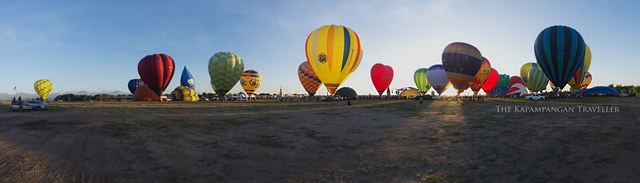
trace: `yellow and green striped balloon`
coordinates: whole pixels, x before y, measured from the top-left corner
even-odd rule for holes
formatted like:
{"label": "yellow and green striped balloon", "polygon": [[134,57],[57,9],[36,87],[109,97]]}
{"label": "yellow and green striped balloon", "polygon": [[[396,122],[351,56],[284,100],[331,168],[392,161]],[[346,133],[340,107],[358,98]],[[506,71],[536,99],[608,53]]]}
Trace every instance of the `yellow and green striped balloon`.
{"label": "yellow and green striped balloon", "polygon": [[420,93],[425,94],[431,87],[429,83],[428,84],[427,73],[428,68],[421,68],[417,70],[416,70],[414,74],[414,81]]}
{"label": "yellow and green striped balloon", "polygon": [[43,101],[45,101],[49,95],[52,89],[52,82],[48,79],[40,79],[42,80],[37,80],[34,85],[34,88],[36,92],[40,97]]}
{"label": "yellow and green striped balloon", "polygon": [[171,92],[172,99],[175,100],[179,101],[192,102],[200,100],[196,92],[191,88],[187,86],[178,86],[178,87],[174,89],[175,90]]}
{"label": "yellow and green striped balloon", "polygon": [[528,74],[528,82],[526,86],[531,92],[538,92],[546,89],[547,85],[548,82],[549,84],[549,80],[542,70],[538,67],[537,66],[531,68]]}

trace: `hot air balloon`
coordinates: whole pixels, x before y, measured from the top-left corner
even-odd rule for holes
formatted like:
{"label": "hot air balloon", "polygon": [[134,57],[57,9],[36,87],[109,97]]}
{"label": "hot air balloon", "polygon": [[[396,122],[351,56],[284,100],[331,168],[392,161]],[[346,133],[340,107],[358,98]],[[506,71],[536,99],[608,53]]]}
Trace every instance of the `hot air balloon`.
{"label": "hot air balloon", "polygon": [[592,80],[592,76],[588,71],[585,75],[585,77],[582,84],[581,85],[581,89],[586,89],[590,84]]}
{"label": "hot air balloon", "polygon": [[178,86],[171,92],[171,96],[173,100],[180,101],[190,102],[194,102],[199,100],[199,98],[197,94],[193,89],[193,88],[186,86]]}
{"label": "hot air balloon", "polygon": [[242,73],[242,75],[240,79],[240,83],[242,87],[249,97],[251,97],[260,86],[262,82],[262,80],[261,75],[257,72],[253,70],[247,70]]}
{"label": "hot air balloon", "polygon": [[467,88],[469,81],[476,75],[480,68],[482,64],[483,58],[479,50],[475,47],[469,44],[460,42],[455,42],[448,45],[444,50],[442,54],[442,62],[444,66],[445,70],[450,81],[454,88],[458,90],[458,95],[462,92],[464,88]]}
{"label": "hot air balloon", "polygon": [[498,83],[499,77],[499,73],[493,68],[491,68],[491,71],[487,79],[483,85],[482,86],[483,91],[487,94],[489,94],[492,90]]}
{"label": "hot air balloon", "polygon": [[575,74],[578,69],[584,66],[585,47],[585,43],[581,35],[577,31],[570,27],[557,25],[546,28],[537,36],[534,47],[534,51],[538,65],[553,84],[558,87],[563,88]]}
{"label": "hot air balloon", "polygon": [[140,86],[144,85],[144,82],[140,79],[131,79],[128,83],[128,88],[132,94],[134,94],[136,89]]}
{"label": "hot air balloon", "polygon": [[228,91],[236,84],[242,75],[242,73],[244,70],[244,65],[243,61],[241,57],[233,53],[229,52],[218,52],[211,57],[208,64],[209,74],[211,79],[211,83],[212,87],[216,93],[219,97],[225,96]]}
{"label": "hot air balloon", "polygon": [[436,92],[440,95],[451,85],[446,72],[444,66],[440,64],[437,64],[430,67],[429,68],[427,72],[427,78],[429,82]]}
{"label": "hot air balloon", "polygon": [[358,66],[363,56],[363,48],[359,38],[355,31],[349,28],[339,25],[326,25],[317,29],[310,33],[306,41],[305,52],[311,66],[318,77],[326,87],[329,93],[334,94],[341,83],[345,81]]}
{"label": "hot air balloon", "polygon": [[427,79],[427,73],[428,69],[426,68],[421,68],[417,70],[416,70],[414,74],[414,81],[417,87],[419,92],[424,95],[431,87]]}
{"label": "hot air balloon", "polygon": [[145,85],[141,85],[143,86],[139,86],[135,91],[134,96],[134,101],[158,101],[162,98],[160,96],[149,87]]}
{"label": "hot air balloon", "polygon": [[357,97],[357,92],[353,89],[349,87],[343,87],[336,91],[335,95],[337,96],[344,97],[346,99],[356,99]]}
{"label": "hot air balloon", "polygon": [[510,87],[507,93],[507,95],[517,95],[522,96],[528,94],[527,90],[526,89],[526,85],[525,87],[523,83],[516,83]]}
{"label": "hot air balloon", "polygon": [[483,84],[487,81],[488,78],[491,73],[491,65],[489,61],[485,58],[483,56],[483,60],[481,66],[479,70],[473,78],[469,81],[468,85],[472,90],[474,92],[474,96],[476,96],[478,92],[482,89]]}
{"label": "hot air balloon", "polygon": [[568,83],[571,87],[572,89],[577,90],[581,88],[582,83],[585,78],[586,73],[587,73],[590,66],[591,60],[591,52],[589,47],[585,43],[585,51],[584,62],[583,67],[580,67],[569,81]]}
{"label": "hot air balloon", "polygon": [[549,84],[549,80],[539,67],[534,67],[529,71],[528,76],[528,81],[529,81],[526,87],[533,92],[538,92],[546,89],[547,85],[548,82]]}
{"label": "hot air balloon", "polygon": [[373,83],[376,90],[379,94],[381,96],[384,91],[388,88],[392,81],[394,74],[392,67],[378,63],[372,66],[371,71],[371,78]]}
{"label": "hot air balloon", "polygon": [[193,77],[189,71],[186,67],[185,65],[184,67],[181,76],[180,85],[182,86],[186,86],[191,88],[195,90],[195,81]]}
{"label": "hot air balloon", "polygon": [[313,70],[309,62],[307,61],[306,61],[301,63],[298,69],[298,76],[300,81],[303,86],[304,89],[308,92],[309,96],[314,96],[317,91],[322,83]]}
{"label": "hot air balloon", "polygon": [[527,83],[528,83],[528,75],[530,70],[535,67],[539,67],[538,66],[536,63],[531,62],[529,63],[525,63],[525,64],[521,66],[520,72],[520,76],[522,79],[525,85],[525,86],[529,87]]}
{"label": "hot air balloon", "polygon": [[493,96],[506,96],[507,93],[510,88],[506,85],[497,85],[499,86],[495,86],[488,95]]}
{"label": "hot air balloon", "polygon": [[138,71],[140,78],[144,81],[145,85],[152,89],[160,97],[164,91],[169,84],[173,76],[174,72],[174,61],[169,55],[163,54],[154,54],[152,55],[148,55],[141,59],[138,65]]}
{"label": "hot air balloon", "polygon": [[500,73],[498,82],[497,86],[506,86],[508,87],[510,83],[510,76],[506,74],[501,74]]}
{"label": "hot air balloon", "polygon": [[34,84],[34,88],[37,94],[39,95],[43,102],[46,101],[46,100],[50,93],[52,89],[52,82],[48,79],[40,79],[42,80],[37,80]]}
{"label": "hot air balloon", "polygon": [[511,76],[509,80],[509,87],[512,87],[514,84],[519,83],[524,85],[524,83],[522,79],[523,78],[521,78],[518,76]]}

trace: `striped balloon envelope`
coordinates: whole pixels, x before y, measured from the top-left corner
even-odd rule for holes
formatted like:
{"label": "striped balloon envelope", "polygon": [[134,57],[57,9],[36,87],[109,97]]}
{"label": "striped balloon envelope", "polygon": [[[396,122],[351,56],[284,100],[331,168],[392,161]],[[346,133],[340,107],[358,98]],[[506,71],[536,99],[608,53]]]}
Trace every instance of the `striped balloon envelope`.
{"label": "striped balloon envelope", "polygon": [[534,47],[534,51],[538,65],[545,74],[554,85],[560,88],[563,88],[580,68],[584,67],[585,43],[581,35],[575,29],[566,26],[556,25],[544,29],[536,38]]}
{"label": "striped balloon envelope", "polygon": [[427,71],[427,79],[429,83],[439,95],[443,93],[451,84],[448,77],[446,72],[444,66],[440,64],[438,64],[431,66]]}
{"label": "striped balloon envelope", "polygon": [[52,82],[48,79],[40,79],[42,80],[37,80],[34,84],[34,88],[36,92],[40,97],[43,100],[41,101],[46,101],[47,98],[52,90]]}
{"label": "striped balloon envelope", "polygon": [[547,85],[548,82],[549,84],[549,80],[539,67],[534,67],[529,71],[528,76],[528,81],[529,81],[526,86],[531,92],[538,92],[546,89]]}
{"label": "striped balloon envelope", "polygon": [[530,70],[535,67],[540,67],[535,63],[531,62],[529,63],[525,63],[525,64],[521,66],[520,72],[520,76],[527,87],[528,79],[528,75]]}
{"label": "striped balloon envelope", "polygon": [[485,58],[483,57],[482,65],[476,75],[470,80],[468,84],[474,93],[474,97],[481,90],[484,83],[486,82],[488,78],[491,73],[491,65],[489,61]]}
{"label": "striped balloon envelope", "polygon": [[249,97],[251,97],[260,86],[262,82],[262,80],[261,76],[257,71],[251,70],[247,70],[242,73],[242,75],[240,79],[240,83],[244,91],[246,92]]}
{"label": "striped balloon envelope", "polygon": [[591,52],[589,46],[585,44],[584,66],[578,69],[571,79],[569,80],[568,85],[570,85],[572,89],[576,90],[581,88],[581,84],[582,84],[585,78],[591,63]]}
{"label": "striped balloon envelope", "polygon": [[194,90],[194,89],[188,86],[179,86],[175,88],[171,93],[172,100],[190,102],[194,102],[199,100],[199,98],[197,94]]}
{"label": "striped balloon envelope", "polygon": [[477,48],[472,45],[466,43],[460,42],[455,42],[446,46],[442,54],[442,62],[444,66],[445,70],[450,81],[454,88],[458,90],[458,93],[461,93],[466,88],[468,88],[468,83],[477,73],[482,65],[483,58],[480,52]]}
{"label": "striped balloon envelope", "polygon": [[349,28],[339,25],[326,25],[317,29],[310,33],[306,41],[305,50],[307,58],[311,65],[314,71],[318,77],[326,87],[329,93],[334,94],[338,88],[356,69],[360,63],[363,55],[363,50],[361,42],[356,32]]}
{"label": "striped balloon envelope", "polygon": [[300,65],[298,69],[298,77],[303,87],[307,92],[310,96],[314,96],[317,91],[322,83],[313,70],[309,62],[305,61],[300,64]]}
{"label": "striped balloon envelope", "polygon": [[414,72],[414,81],[418,89],[418,91],[424,95],[431,87],[427,79],[427,73],[428,69],[426,68],[420,68]]}

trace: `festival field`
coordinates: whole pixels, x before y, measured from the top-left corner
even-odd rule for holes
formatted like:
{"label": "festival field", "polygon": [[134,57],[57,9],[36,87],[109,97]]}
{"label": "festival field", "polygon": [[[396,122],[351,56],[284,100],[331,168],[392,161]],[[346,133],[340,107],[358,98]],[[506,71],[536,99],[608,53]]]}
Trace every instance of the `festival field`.
{"label": "festival field", "polygon": [[[634,182],[640,179],[640,98],[592,98],[534,101],[510,99],[486,99],[482,101],[426,101],[422,104],[414,100],[361,100],[348,102],[285,102],[271,101],[243,102],[161,103],[157,102],[51,103],[49,111],[21,112],[0,111],[0,182],[223,182]],[[546,113],[498,112],[496,106],[563,107],[585,106],[590,107],[612,106],[619,108],[619,112],[598,113],[584,112]]]}

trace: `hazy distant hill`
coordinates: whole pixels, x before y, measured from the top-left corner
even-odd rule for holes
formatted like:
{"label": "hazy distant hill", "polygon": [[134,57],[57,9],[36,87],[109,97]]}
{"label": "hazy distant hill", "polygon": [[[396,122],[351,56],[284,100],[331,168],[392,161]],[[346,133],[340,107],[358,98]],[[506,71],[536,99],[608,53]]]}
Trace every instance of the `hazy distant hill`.
{"label": "hazy distant hill", "polygon": [[[93,95],[100,94],[121,95],[126,95],[131,94],[127,92],[127,93],[117,90],[115,91],[109,91],[95,92],[81,91],[77,91],[61,93],[51,93],[48,98],[50,99],[54,99],[58,95],[71,93],[77,95]],[[37,94],[33,93],[23,93],[21,92],[16,94],[16,97],[20,96],[24,99],[30,99],[39,97]],[[0,93],[0,100],[11,100],[14,96],[14,94],[2,93]]]}

